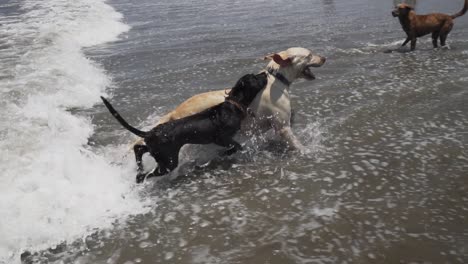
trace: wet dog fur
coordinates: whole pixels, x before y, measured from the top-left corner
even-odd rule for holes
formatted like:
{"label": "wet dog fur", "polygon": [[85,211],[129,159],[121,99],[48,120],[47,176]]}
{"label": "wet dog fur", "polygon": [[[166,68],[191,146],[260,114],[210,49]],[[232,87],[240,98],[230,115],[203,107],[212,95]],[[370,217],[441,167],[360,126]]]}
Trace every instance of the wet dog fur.
{"label": "wet dog fur", "polygon": [[[135,145],[134,149],[138,170],[136,178],[137,183],[143,182],[146,178],[160,176],[164,175],[175,169],[178,165],[178,157],[181,147],[186,144],[208,144],[213,143],[228,148],[225,154],[230,155],[243,147],[232,138],[241,127],[241,122],[247,115],[247,108],[261,90],[264,89],[267,83],[267,73],[261,73],[256,75],[252,74],[248,74],[239,79],[235,86],[231,89],[224,102],[193,115],[161,124],[147,132],[138,130],[127,123],[105,98],[101,97],[104,103],[113,116],[118,120],[121,125],[134,134],[144,139],[145,145]],[[143,173],[142,156],[148,151],[159,165],[153,171],[147,174]]]}
{"label": "wet dog fur", "polygon": [[[307,49],[299,47],[294,47],[283,51],[265,56],[264,59],[269,61],[267,67],[263,71],[268,73],[268,82],[265,89],[264,88],[249,106],[255,114],[244,119],[241,130],[242,134],[261,134],[272,128],[280,136],[282,140],[290,149],[303,151],[304,147],[294,134],[292,130],[290,121],[292,114],[289,90],[295,80],[302,79],[309,81],[314,80],[315,77],[311,70],[312,67],[321,67],[326,61],[325,57],[320,56]],[[172,111],[162,117],[156,125],[197,113],[216,105],[224,101],[225,90],[218,90],[195,95],[183,102]],[[289,83],[288,85],[281,81],[269,72],[276,73],[276,76],[282,75]],[[140,139],[134,143],[134,146],[143,145],[143,141]]]}

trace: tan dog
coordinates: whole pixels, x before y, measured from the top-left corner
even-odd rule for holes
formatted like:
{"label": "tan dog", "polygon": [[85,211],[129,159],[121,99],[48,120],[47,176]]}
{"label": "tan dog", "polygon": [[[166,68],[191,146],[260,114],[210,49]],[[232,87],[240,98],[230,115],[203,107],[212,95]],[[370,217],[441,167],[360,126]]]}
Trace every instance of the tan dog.
{"label": "tan dog", "polygon": [[437,41],[439,37],[440,39],[441,46],[445,46],[447,37],[454,25],[453,19],[464,15],[468,9],[468,0],[465,0],[464,6],[462,10],[454,15],[450,15],[439,13],[435,13],[424,15],[416,15],[413,7],[407,4],[398,4],[392,12],[393,17],[398,17],[403,29],[407,33],[407,38],[401,46],[405,46],[411,40],[411,50],[413,51],[416,46],[416,38],[432,33],[433,45],[436,49],[438,45]]}
{"label": "tan dog", "polygon": [[[264,71],[268,73],[268,82],[265,89],[259,93],[249,107],[253,113],[253,116],[246,118],[243,123],[242,130],[250,130],[261,133],[265,132],[271,128],[274,128],[291,149],[303,149],[302,145],[297,139],[293,133],[290,126],[291,109],[289,91],[289,87],[294,80],[301,78],[308,80],[314,80],[315,78],[309,67],[321,67],[325,62],[325,58],[314,54],[308,49],[298,47],[296,48],[290,48],[284,51],[266,56],[264,60],[271,60]],[[219,90],[196,95],[190,98],[181,104],[175,109],[161,118],[158,124],[195,114],[225,101],[226,94],[230,90]],[[143,144],[141,139],[134,144]]]}

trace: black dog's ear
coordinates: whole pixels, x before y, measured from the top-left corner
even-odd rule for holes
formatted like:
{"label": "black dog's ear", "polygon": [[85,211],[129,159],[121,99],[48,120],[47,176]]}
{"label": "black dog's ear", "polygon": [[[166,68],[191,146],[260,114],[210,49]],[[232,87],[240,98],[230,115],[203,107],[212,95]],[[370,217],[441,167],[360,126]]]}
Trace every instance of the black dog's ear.
{"label": "black dog's ear", "polygon": [[230,96],[232,96],[238,93],[245,85],[244,77],[243,77],[237,81],[235,85],[234,85],[229,93]]}

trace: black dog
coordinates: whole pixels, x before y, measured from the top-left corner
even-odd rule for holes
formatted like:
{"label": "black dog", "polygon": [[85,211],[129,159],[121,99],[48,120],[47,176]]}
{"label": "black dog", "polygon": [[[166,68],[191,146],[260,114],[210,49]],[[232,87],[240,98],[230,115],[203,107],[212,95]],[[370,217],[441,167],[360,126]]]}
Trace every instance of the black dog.
{"label": "black dog", "polygon": [[[247,107],[261,90],[267,85],[267,77],[266,73],[255,74],[248,74],[239,79],[226,98],[224,102],[197,114],[180,119],[161,124],[154,128],[148,132],[141,131],[131,126],[123,119],[106,99],[101,97],[104,103],[113,116],[118,120],[120,124],[134,134],[143,138],[146,145],[135,145],[134,149],[138,170],[136,178],[137,183],[141,182],[147,177],[161,176],[175,169],[178,165],[178,156],[180,148],[186,144],[208,144],[213,143],[228,148],[225,154],[229,155],[242,148],[240,144],[233,140],[233,137],[240,128],[241,122],[247,115]],[[152,172],[146,175],[143,172],[142,157],[145,152],[149,152],[155,159],[159,166]]]}

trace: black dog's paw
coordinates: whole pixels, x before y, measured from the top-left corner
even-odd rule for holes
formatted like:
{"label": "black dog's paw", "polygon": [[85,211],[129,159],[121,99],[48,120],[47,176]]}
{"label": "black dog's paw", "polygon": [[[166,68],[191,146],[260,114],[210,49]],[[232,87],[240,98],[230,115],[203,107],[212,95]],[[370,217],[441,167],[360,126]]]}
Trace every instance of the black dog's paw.
{"label": "black dog's paw", "polygon": [[231,155],[235,153],[230,149],[231,150],[222,151],[219,156],[224,157],[230,156]]}
{"label": "black dog's paw", "polygon": [[237,148],[233,147],[229,149],[224,151],[220,154],[221,157],[225,157],[230,156],[237,152],[238,150]]}
{"label": "black dog's paw", "polygon": [[136,183],[141,183],[145,180],[146,176],[145,174],[139,173],[138,175],[137,173],[136,179]]}

